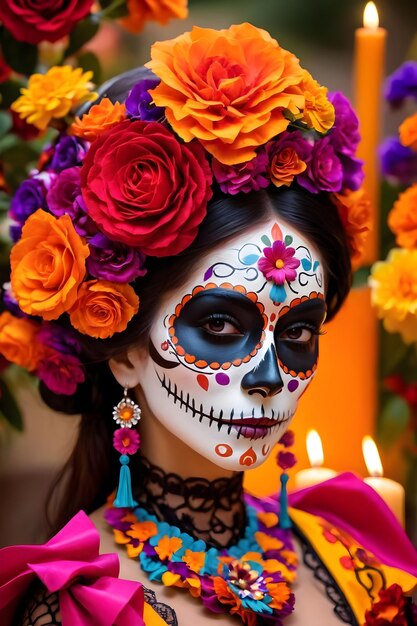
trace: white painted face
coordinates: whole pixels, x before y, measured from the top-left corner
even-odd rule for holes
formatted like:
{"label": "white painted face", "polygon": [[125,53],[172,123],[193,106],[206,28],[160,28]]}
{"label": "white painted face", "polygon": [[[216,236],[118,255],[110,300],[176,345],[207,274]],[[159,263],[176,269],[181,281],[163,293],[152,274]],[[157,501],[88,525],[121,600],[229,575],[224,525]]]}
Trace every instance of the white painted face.
{"label": "white painted face", "polygon": [[150,333],[150,350],[141,370],[141,385],[150,408],[156,417],[170,431],[194,450],[221,467],[233,470],[253,468],[265,461],[273,447],[287,429],[296,409],[300,397],[314,376],[318,354],[318,333],[325,317],[322,258],[307,240],[284,224],[272,220],[248,230],[211,251],[190,275],[181,291],[170,292],[162,302]]}

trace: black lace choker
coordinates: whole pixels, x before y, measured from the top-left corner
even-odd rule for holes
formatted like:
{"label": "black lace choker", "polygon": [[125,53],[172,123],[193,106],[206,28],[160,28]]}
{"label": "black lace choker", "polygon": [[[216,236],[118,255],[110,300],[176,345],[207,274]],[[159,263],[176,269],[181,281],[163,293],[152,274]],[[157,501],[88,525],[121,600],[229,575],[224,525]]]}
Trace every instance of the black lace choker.
{"label": "black lace choker", "polygon": [[139,462],[138,474],[136,480],[135,498],[147,511],[153,514],[160,520],[179,527],[182,532],[187,532],[195,538],[204,540],[207,544],[219,548],[227,547],[236,543],[244,534],[246,523],[246,516],[243,498],[243,471],[229,478],[221,478],[210,481],[204,478],[194,477],[184,479],[175,473],[166,473],[163,469],[152,464],[147,459],[142,457]]}

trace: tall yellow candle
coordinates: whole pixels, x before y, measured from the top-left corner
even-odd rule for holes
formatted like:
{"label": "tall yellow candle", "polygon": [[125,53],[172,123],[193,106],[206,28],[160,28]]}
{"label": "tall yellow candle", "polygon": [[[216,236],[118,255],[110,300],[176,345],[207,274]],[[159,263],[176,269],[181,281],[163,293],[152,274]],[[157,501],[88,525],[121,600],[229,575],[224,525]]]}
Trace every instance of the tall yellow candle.
{"label": "tall yellow candle", "polygon": [[368,2],[364,11],[364,26],[355,31],[355,59],[354,63],[355,93],[355,106],[360,124],[361,141],[357,155],[364,160],[364,166],[365,176],[364,185],[371,202],[372,231],[369,235],[363,261],[365,265],[373,263],[378,257],[379,217],[379,169],[377,155],[377,149],[380,139],[381,106],[382,100],[382,86],[384,74],[386,38],[386,30],[379,27],[379,19],[377,9],[374,2]]}
{"label": "tall yellow candle", "polygon": [[404,526],[405,502],[405,491],[401,484],[383,476],[383,469],[376,444],[370,436],[364,436],[362,443],[363,454],[368,471],[371,475],[363,480],[376,491],[391,509],[398,519],[402,526]]}

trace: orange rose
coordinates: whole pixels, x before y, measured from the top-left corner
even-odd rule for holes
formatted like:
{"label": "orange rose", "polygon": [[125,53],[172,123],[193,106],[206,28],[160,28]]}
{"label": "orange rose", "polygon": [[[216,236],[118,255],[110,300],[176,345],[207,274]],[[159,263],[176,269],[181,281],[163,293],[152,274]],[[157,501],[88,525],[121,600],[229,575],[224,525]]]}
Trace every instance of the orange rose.
{"label": "orange rose", "polygon": [[126,109],[125,104],[121,104],[117,102],[113,104],[108,98],[104,98],[99,104],[92,106],[88,113],[84,114],[81,118],[77,117],[75,121],[70,128],[70,134],[75,135],[90,142],[94,141],[101,133],[117,124],[126,118]]}
{"label": "orange rose", "polygon": [[167,119],[178,135],[187,143],[197,138],[207,151],[223,164],[233,165],[249,161],[256,156],[255,149],[286,129],[289,123],[287,117],[298,116],[304,107],[305,99],[299,86],[304,74],[296,57],[284,49],[265,31],[246,23],[218,31],[209,29],[194,27],[192,31],[169,41],[155,43],[152,47],[151,60],[147,65],[162,81],[151,93],[155,105],[164,107]]}
{"label": "orange rose", "polygon": [[126,329],[128,323],[137,312],[139,307],[139,299],[131,286],[127,284],[119,284],[103,280],[91,280],[82,284],[79,290],[77,303],[70,313],[70,319],[73,326],[81,333],[96,338],[106,339],[117,332],[121,332]]}
{"label": "orange rose", "polygon": [[406,248],[417,248],[417,183],[410,187],[403,193],[398,198],[388,216],[388,224],[393,233],[396,235],[396,241],[399,246]]}
{"label": "orange rose", "polygon": [[23,311],[28,314],[41,316],[44,320],[55,320],[63,313],[72,308],[77,298],[77,290],[86,273],[85,260],[89,253],[88,246],[76,232],[69,216],[65,215],[57,218],[39,208],[35,213],[30,216],[23,226],[21,239],[12,249],[10,257],[11,263],[11,283],[13,293]]}
{"label": "orange rose", "polygon": [[417,151],[417,112],[404,120],[399,129],[400,141],[404,146],[409,147]]}
{"label": "orange rose", "polygon": [[351,255],[352,265],[354,269],[359,266],[364,247],[370,227],[370,202],[363,188],[356,191],[347,191],[343,194],[332,194],[332,199],[336,204],[340,218],[347,234]]}
{"label": "orange rose", "polygon": [[124,27],[131,32],[136,33],[140,32],[144,27],[146,22],[152,20],[164,25],[172,18],[185,19],[188,14],[187,6],[188,0],[127,0],[127,7],[130,15],[120,20]]}
{"label": "orange rose", "polygon": [[303,114],[302,120],[306,123],[308,127],[312,128],[321,133],[325,133],[333,127],[335,119],[335,113],[333,105],[327,98],[327,88],[320,86],[318,82],[312,77],[308,71],[304,70],[304,77],[301,84],[301,88],[305,96],[305,108]]}
{"label": "orange rose", "polygon": [[41,349],[36,339],[39,326],[34,322],[25,318],[18,318],[14,316],[9,312],[3,312],[0,316],[0,353],[8,360],[30,371],[36,370],[41,353]]}

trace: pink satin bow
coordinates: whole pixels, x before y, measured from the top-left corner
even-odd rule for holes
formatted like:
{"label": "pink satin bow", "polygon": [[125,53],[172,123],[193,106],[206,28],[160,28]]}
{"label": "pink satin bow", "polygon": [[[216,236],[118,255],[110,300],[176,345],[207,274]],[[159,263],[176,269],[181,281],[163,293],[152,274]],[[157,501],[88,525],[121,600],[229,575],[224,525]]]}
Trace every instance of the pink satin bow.
{"label": "pink satin bow", "polygon": [[17,608],[30,584],[37,578],[45,585],[49,592],[58,592],[63,626],[144,626],[143,615],[144,596],[141,583],[118,579],[119,562],[117,554],[99,555],[99,533],[85,513],[81,511],[55,536],[44,545],[7,547],[0,550],[0,622],[2,626],[11,626]]}

